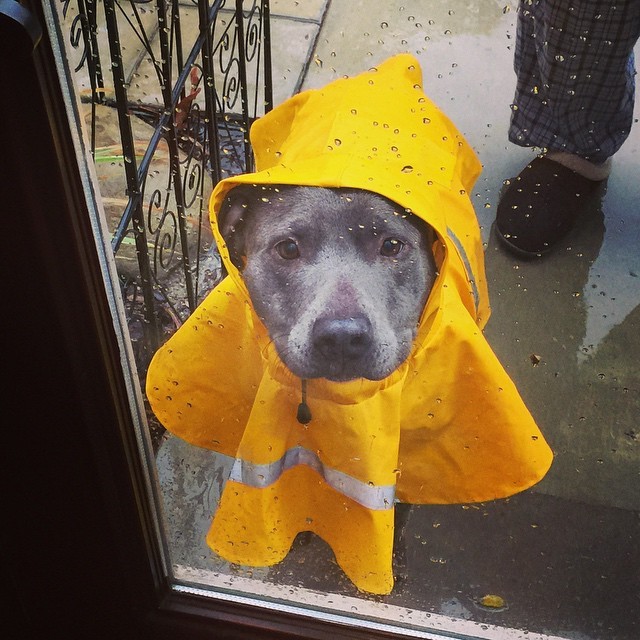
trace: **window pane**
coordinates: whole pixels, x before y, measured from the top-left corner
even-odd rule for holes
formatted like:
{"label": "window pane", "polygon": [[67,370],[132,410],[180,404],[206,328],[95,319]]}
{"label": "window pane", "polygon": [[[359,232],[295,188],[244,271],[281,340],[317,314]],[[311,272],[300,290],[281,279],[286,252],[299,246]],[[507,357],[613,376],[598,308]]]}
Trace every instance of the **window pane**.
{"label": "window pane", "polygon": [[[159,391],[139,436],[168,567],[177,588],[224,598],[255,597],[257,606],[281,608],[420,637],[548,637],[627,640],[638,637],[640,465],[639,434],[640,227],[638,223],[640,135],[637,107],[628,139],[616,154],[612,174],[583,208],[580,220],[548,256],[525,259],[507,251],[496,238],[494,224],[500,196],[541,149],[528,143],[523,129],[509,141],[510,122],[522,103],[514,101],[516,41],[524,47],[529,2],[518,15],[516,2],[270,2],[245,2],[242,17],[233,4],[66,1],[57,3],[50,27],[58,35],[73,86],[70,117],[79,119],[89,170],[100,189],[98,236],[105,231],[108,274],[142,391],[152,356],[173,336],[217,331],[211,352],[189,338],[174,349],[185,349],[170,380],[184,406],[167,418],[172,393]],[[209,219],[209,199],[219,180],[255,171],[253,150],[277,177],[248,179],[269,187],[242,205],[272,211],[279,237],[267,247],[248,233],[273,227],[248,220],[230,204],[219,229],[232,253],[221,259]],[[360,181],[374,161],[391,169],[371,175],[371,188],[400,205],[372,223],[350,225],[312,195],[282,206],[290,191],[271,188],[286,183],[364,188]],[[596,69],[610,45],[603,22],[619,24],[615,43],[637,39],[640,16],[624,3],[591,15],[593,26],[575,36],[572,44],[549,37],[546,46],[603,42],[604,49],[589,48],[589,66]],[[281,317],[315,329],[314,343],[328,362],[325,368],[294,356],[256,318],[270,318],[282,299],[290,305]],[[388,372],[378,362],[382,349],[367,351],[385,321],[393,330],[383,341],[385,349],[411,321],[410,301],[419,301],[419,330],[406,362],[417,363],[417,343],[428,354],[396,384],[406,353]],[[278,385],[283,369],[261,369],[274,351],[296,375],[295,399],[312,418],[298,417],[299,440],[284,444],[282,456],[269,457],[291,399]],[[326,87],[343,76],[353,79],[373,68],[369,80],[302,101],[248,144],[251,124],[297,92]],[[321,486],[327,505],[312,512],[283,560],[268,567],[263,552],[285,544],[277,534],[299,517],[309,489]],[[293,304],[281,289],[296,287],[296,264],[328,264],[321,277],[307,278]],[[314,435],[314,426],[330,424],[331,402],[359,427]],[[294,469],[299,480],[271,499],[291,498],[291,506],[264,509],[264,497]],[[246,253],[269,253],[280,265],[266,285]],[[308,174],[304,164],[320,141],[309,133],[329,122],[333,135]],[[404,80],[416,77],[414,115],[429,101],[430,116],[404,116]],[[358,294],[363,256],[373,245],[377,276]],[[341,153],[368,145],[366,154],[350,157],[339,184],[328,180]],[[397,77],[389,77],[385,61],[404,51],[416,59]],[[541,78],[526,94],[556,104],[555,86]],[[474,251],[473,224],[466,229],[457,217],[468,209],[477,215],[481,253]],[[233,278],[223,278],[243,271],[255,311],[247,310]],[[320,209],[336,223],[331,249],[316,218]],[[225,517],[226,553],[210,531],[213,516]],[[586,107],[571,88],[564,102],[577,119]],[[420,287],[413,292],[396,271],[412,272],[420,264]],[[245,492],[241,509],[223,512],[230,490]],[[490,297],[491,315],[483,335],[485,283]],[[555,457],[548,473],[542,460],[546,439]],[[422,215],[413,202],[436,202],[431,193],[446,194]],[[363,98],[377,77],[385,78],[371,101]],[[464,282],[462,301],[447,302],[458,282]],[[420,392],[426,398],[419,422],[407,408],[420,405]],[[253,360],[243,339],[251,333],[258,347]],[[348,317],[328,316],[322,309],[350,308]],[[317,108],[307,127],[299,125],[305,109]],[[483,166],[474,184],[473,149]],[[450,325],[449,342],[430,339]],[[353,193],[330,206],[351,208]],[[264,550],[251,564],[245,546]],[[177,421],[185,440],[164,429]],[[394,284],[390,295],[382,282],[392,272]],[[380,559],[393,543],[392,564]],[[360,303],[368,295],[386,304]],[[403,159],[420,148],[417,162]],[[247,321],[252,329],[229,329]],[[402,262],[411,249],[419,256]]]}

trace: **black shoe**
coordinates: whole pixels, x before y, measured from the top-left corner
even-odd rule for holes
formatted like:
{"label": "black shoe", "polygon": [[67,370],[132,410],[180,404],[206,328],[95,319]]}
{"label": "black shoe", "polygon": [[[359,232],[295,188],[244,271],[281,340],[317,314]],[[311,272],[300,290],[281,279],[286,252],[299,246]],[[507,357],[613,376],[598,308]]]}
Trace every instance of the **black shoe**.
{"label": "black shoe", "polygon": [[510,251],[522,257],[536,257],[549,252],[571,229],[603,182],[590,180],[561,164],[543,157],[538,157],[525,167],[517,177],[512,180],[501,198],[497,208],[495,230],[498,238]]}

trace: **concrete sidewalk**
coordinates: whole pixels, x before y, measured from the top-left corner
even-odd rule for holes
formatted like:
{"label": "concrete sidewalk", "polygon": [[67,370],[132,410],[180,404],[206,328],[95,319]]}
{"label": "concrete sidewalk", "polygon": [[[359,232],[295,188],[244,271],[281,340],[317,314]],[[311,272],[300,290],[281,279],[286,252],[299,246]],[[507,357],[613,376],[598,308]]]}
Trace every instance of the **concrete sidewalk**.
{"label": "concrete sidewalk", "polygon": [[[472,196],[483,232],[493,314],[485,334],[513,378],[557,455],[549,475],[531,492],[489,505],[420,507],[410,513],[405,537],[406,548],[397,550],[402,581],[385,603],[491,624],[583,640],[633,640],[639,637],[640,553],[640,330],[640,122],[618,155],[602,201],[556,253],[538,262],[521,262],[496,246],[491,230],[503,181],[516,175],[535,152],[509,144],[507,134],[515,78],[512,70],[516,2],[407,0],[402,1],[274,0],[271,5],[275,95],[277,103],[299,89],[315,88],[344,75],[354,75],[399,52],[413,53],[422,65],[425,90],[457,124],[481,158],[484,168]],[[245,570],[212,559],[203,540],[229,462],[170,439],[159,454],[158,465],[167,511],[174,564],[204,571],[255,576],[266,582],[361,597],[343,577],[326,546],[317,540],[296,545],[285,561],[273,569]],[[508,606],[487,611],[477,603],[487,592],[502,595]]]}

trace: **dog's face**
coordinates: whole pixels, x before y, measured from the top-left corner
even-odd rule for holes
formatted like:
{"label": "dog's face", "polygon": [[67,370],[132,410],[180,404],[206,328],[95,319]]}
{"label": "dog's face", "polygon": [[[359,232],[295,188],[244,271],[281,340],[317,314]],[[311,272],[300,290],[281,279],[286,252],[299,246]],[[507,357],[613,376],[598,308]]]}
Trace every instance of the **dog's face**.
{"label": "dog's face", "polygon": [[220,213],[219,225],[234,264],[240,269],[256,311],[264,323],[281,359],[293,374],[304,379],[325,378],[336,382],[361,378],[380,380],[392,373],[409,355],[419,319],[436,276],[431,249],[432,234],[428,225],[381,196],[360,190],[288,186],[277,187],[241,186],[231,191]]}

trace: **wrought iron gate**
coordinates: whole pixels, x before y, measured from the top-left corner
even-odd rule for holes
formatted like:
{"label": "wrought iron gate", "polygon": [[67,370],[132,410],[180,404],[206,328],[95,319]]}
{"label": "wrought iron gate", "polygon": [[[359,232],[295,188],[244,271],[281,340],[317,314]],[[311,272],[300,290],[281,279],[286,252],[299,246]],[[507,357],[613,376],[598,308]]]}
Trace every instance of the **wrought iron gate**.
{"label": "wrought iron gate", "polygon": [[60,24],[67,38],[66,51],[73,69],[110,233],[138,365],[143,373],[151,354],[197,305],[203,295],[221,276],[221,266],[210,233],[207,212],[208,199],[214,185],[223,177],[251,170],[253,161],[247,134],[252,121],[272,107],[268,0],[61,0],[59,7]]}

